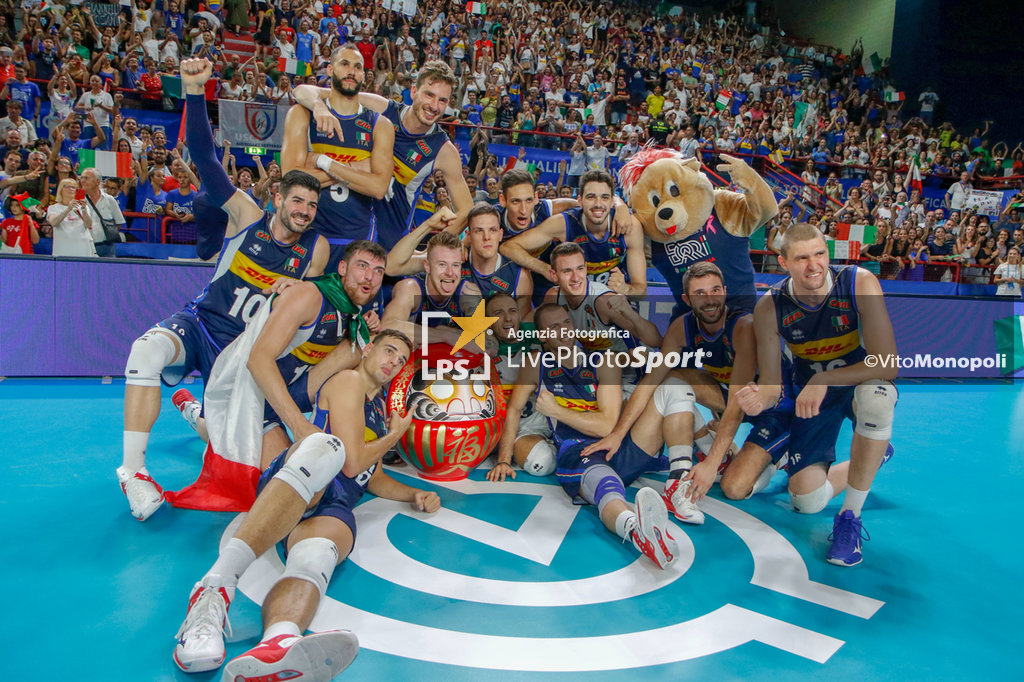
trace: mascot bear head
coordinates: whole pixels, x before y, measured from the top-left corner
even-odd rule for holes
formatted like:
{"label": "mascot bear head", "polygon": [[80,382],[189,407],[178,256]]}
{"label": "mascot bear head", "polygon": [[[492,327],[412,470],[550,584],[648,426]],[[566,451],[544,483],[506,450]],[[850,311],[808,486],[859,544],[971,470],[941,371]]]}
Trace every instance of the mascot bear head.
{"label": "mascot bear head", "polygon": [[680,152],[669,149],[644,148],[634,155],[620,170],[619,180],[627,202],[643,226],[645,232],[653,241],[666,242],[681,240],[699,231],[707,222],[716,203],[715,191],[710,181],[700,168],[700,161],[694,156],[685,160]]}

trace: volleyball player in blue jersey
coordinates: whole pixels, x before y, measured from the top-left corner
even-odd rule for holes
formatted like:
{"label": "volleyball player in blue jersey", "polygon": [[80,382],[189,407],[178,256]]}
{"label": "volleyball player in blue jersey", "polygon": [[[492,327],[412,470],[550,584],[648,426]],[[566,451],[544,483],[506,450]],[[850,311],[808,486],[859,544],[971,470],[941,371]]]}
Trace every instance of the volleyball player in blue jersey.
{"label": "volleyball player in blue jersey", "polygon": [[209,286],[182,311],[159,323],[134,342],[125,369],[126,382],[124,412],[123,461],[116,474],[135,518],[145,520],[164,502],[163,492],[146,470],[145,453],[149,436],[160,410],[160,380],[171,386],[196,369],[206,380],[218,353],[241,333],[267,299],[261,292],[281,277],[299,279],[323,274],[330,252],[327,242],[309,229],[316,214],[319,184],[313,176],[296,170],[283,177],[275,199],[276,213],[272,216],[263,211],[248,195],[234,187],[217,158],[202,88],[213,73],[211,64],[206,59],[187,59],[181,65],[183,85],[187,93],[186,140],[208,196],[230,216],[220,256]]}
{"label": "volleyball player in blue jersey", "polygon": [[[885,360],[897,356],[894,334],[879,282],[873,274],[856,266],[830,267],[827,245],[819,229],[803,222],[788,229],[781,244],[780,263],[790,274],[757,303],[754,314],[760,380],[736,393],[741,406],[748,415],[756,415],[778,403],[782,374],[781,338],[793,355],[797,391],[789,445],[789,462],[804,468],[790,479],[791,502],[797,511],[808,513],[820,512],[846,483],[841,511],[835,516],[827,560],[835,565],[850,566],[861,563],[863,527],[860,514],[880,465],[892,455],[890,441],[897,393],[891,381],[898,374],[894,363]],[[848,473],[840,481],[831,465],[835,459],[835,445],[842,422],[848,418],[855,422]]]}

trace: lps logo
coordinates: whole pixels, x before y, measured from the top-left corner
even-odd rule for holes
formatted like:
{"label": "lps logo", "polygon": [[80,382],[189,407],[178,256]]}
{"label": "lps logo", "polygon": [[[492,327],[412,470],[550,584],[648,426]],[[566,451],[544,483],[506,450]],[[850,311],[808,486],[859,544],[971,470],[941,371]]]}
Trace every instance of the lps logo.
{"label": "lps logo", "polygon": [[473,368],[478,364],[476,359],[457,355],[461,349],[473,341],[480,348],[485,348],[487,336],[491,334],[490,327],[498,318],[485,315],[485,303],[481,300],[472,316],[452,316],[445,312],[425,311],[421,313],[421,348],[430,348],[429,332],[431,320],[450,320],[460,327],[462,331],[458,340],[452,348],[449,357],[423,362],[422,379],[429,381],[436,381],[445,378],[454,381],[474,381],[491,382],[491,362],[486,360],[480,364],[479,371],[473,372]]}

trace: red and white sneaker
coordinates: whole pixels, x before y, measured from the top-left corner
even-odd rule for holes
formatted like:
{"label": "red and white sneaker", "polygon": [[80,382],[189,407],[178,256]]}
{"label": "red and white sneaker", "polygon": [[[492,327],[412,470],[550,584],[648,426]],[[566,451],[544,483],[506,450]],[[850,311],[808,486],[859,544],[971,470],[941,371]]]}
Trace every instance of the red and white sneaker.
{"label": "red and white sneaker", "polygon": [[172,395],[172,402],[189,425],[193,430],[197,430],[197,421],[200,416],[202,405],[187,388],[181,388]]}
{"label": "red and white sneaker", "polygon": [[164,494],[162,489],[149,475],[145,467],[134,473],[128,471],[122,466],[116,470],[121,489],[128,500],[132,514],[138,521],[145,521],[164,503]]}
{"label": "red and white sneaker", "polygon": [[691,481],[677,478],[667,480],[661,496],[667,509],[673,512],[677,519],[686,523],[697,525],[703,524],[705,520],[705,514],[696,506],[698,505],[687,497]]}
{"label": "red and white sneaker", "polygon": [[346,629],[309,634],[305,636],[281,635],[260,644],[230,661],[225,667],[222,680],[229,682],[274,682],[298,679],[313,682],[328,682],[350,665],[357,655],[359,647],[356,635]]}
{"label": "red and white sneaker", "polygon": [[223,664],[225,657],[224,631],[230,635],[231,629],[227,613],[235,591],[235,587],[207,587],[197,582],[191,593],[187,615],[176,636],[177,640],[173,658],[180,669],[188,673],[203,672],[217,669]]}
{"label": "red and white sneaker", "polygon": [[635,499],[635,508],[637,524],[630,537],[635,547],[654,562],[660,568],[664,569],[676,559],[679,553],[678,545],[668,529],[668,518],[666,508],[656,491],[648,487],[643,487],[637,493]]}

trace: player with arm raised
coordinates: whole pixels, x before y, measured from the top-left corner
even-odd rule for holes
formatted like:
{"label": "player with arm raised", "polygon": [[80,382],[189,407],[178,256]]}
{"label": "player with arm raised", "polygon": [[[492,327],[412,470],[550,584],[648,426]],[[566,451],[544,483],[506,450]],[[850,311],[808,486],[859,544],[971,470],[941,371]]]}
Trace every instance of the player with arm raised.
{"label": "player with arm raised", "polygon": [[160,410],[160,381],[172,386],[195,369],[206,379],[219,352],[240,334],[268,298],[260,292],[281,277],[302,278],[321,275],[328,261],[328,242],[309,229],[317,209],[319,183],[309,174],[296,170],[283,177],[275,201],[276,212],[271,216],[260,209],[248,195],[234,187],[214,153],[214,143],[203,92],[213,68],[206,59],[188,59],[181,63],[183,86],[187,94],[186,139],[208,196],[229,215],[224,242],[211,282],[185,309],[159,323],[134,342],[126,364],[123,452],[123,461],[116,474],[135,518],[145,520],[164,502],[163,491],[147,473],[145,454],[150,432]]}

